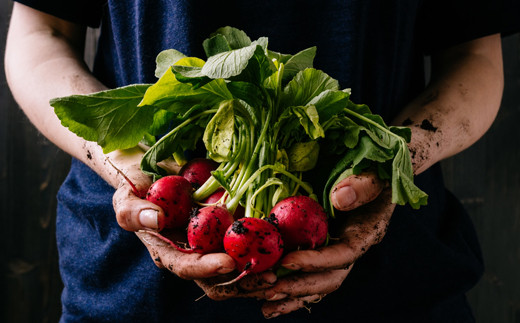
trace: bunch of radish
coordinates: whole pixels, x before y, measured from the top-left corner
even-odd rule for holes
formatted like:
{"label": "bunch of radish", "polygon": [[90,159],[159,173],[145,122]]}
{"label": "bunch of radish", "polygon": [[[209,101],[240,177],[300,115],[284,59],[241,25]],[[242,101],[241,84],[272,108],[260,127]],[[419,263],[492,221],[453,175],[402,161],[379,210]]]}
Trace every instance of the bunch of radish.
{"label": "bunch of radish", "polygon": [[[242,276],[274,267],[282,254],[294,250],[319,247],[327,242],[327,216],[335,216],[329,194],[335,184],[347,175],[371,169],[392,185],[392,202],[403,205],[407,203],[416,209],[427,203],[427,195],[414,185],[412,164],[407,146],[411,135],[410,128],[386,125],[381,116],[373,114],[367,106],[350,102],[350,89],[341,89],[337,80],[312,65],[317,48],[312,47],[293,54],[284,54],[268,49],[268,40],[265,36],[252,41],[244,31],[231,27],[222,27],[202,43],[207,58],[189,57],[174,49],[165,50],[157,55],[155,74],[158,79],[155,84],[135,84],[83,96],[77,95],[54,99],[50,102],[63,125],[87,140],[96,140],[105,153],[138,145],[148,147],[141,160],[140,169],[155,181],[144,198],[162,207],[165,213],[164,229],[186,229],[189,247],[184,248],[170,241],[173,247],[185,252],[207,253],[224,251],[234,257]],[[339,160],[328,176],[320,201],[305,177],[321,157]],[[160,166],[172,158],[182,167],[180,174],[172,175]],[[206,158],[189,159],[186,152],[196,150],[204,145]],[[328,149],[319,150],[324,142]],[[166,240],[160,233],[153,233]]]}
{"label": "bunch of radish", "polygon": [[327,238],[328,226],[327,217],[322,207],[316,200],[304,195],[291,196],[279,201],[265,218],[243,217],[243,208],[234,210],[241,215],[234,217],[225,204],[227,193],[222,187],[218,187],[210,196],[200,201],[193,200],[193,191],[208,181],[219,165],[213,161],[205,158],[194,158],[182,167],[178,175],[171,175],[160,178],[151,185],[146,195],[146,199],[161,207],[165,213],[164,229],[186,229],[189,248],[182,247],[157,232],[149,232],[167,242],[177,250],[188,253],[194,252],[203,254],[218,252],[225,252],[233,258],[240,273],[237,278],[228,283],[235,282],[250,273],[257,273],[273,268],[285,252],[301,249],[315,248],[324,244]]}

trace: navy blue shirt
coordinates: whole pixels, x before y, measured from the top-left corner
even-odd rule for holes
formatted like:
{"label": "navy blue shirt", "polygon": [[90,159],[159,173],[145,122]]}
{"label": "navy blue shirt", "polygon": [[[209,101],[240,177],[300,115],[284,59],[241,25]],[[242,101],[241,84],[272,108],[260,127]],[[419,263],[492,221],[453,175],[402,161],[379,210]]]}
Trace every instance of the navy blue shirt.
{"label": "navy blue shirt", "polygon": [[[229,25],[242,29],[253,39],[262,36],[269,36],[269,48],[284,53],[295,53],[312,45],[318,48],[315,66],[339,80],[342,87],[351,87],[355,102],[368,104],[374,112],[389,120],[424,88],[423,56],[470,39],[512,28],[503,17],[503,8],[494,1],[377,1],[359,0],[337,1],[222,1],[179,0],[49,1],[19,0],[24,3],[67,20],[102,28],[94,70],[95,75],[108,86],[116,87],[134,83],[154,83],[155,56],[163,49],[174,48],[190,56],[204,57],[201,42],[218,27]],[[479,246],[471,221],[455,198],[444,189],[440,167],[436,165],[416,178],[417,185],[429,194],[429,205],[417,211],[404,206],[396,208],[386,235],[380,244],[372,247],[355,265],[340,289],[328,295],[319,304],[312,304],[310,313],[304,309],[272,320],[291,322],[470,322],[474,319],[463,295],[480,279],[483,269]],[[151,322],[248,322],[263,321],[259,301],[250,299],[236,299],[218,302],[205,298],[195,301],[204,293],[194,282],[182,280],[167,271],[156,267],[145,248],[135,235],[120,228],[117,224],[112,205],[113,189],[81,162],[73,160],[71,171],[58,195],[57,237],[62,278],[65,286],[62,297],[64,322],[142,321]]]}

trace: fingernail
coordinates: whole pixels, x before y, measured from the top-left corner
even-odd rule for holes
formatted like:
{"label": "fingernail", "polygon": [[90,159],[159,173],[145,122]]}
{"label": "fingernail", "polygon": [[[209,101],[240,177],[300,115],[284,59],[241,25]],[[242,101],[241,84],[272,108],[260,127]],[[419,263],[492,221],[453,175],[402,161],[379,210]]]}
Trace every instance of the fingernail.
{"label": "fingernail", "polygon": [[150,229],[157,229],[159,228],[158,217],[158,211],[153,209],[145,209],[140,212],[139,216],[139,220],[142,226],[143,226]]}
{"label": "fingernail", "polygon": [[356,200],[357,198],[356,193],[352,187],[350,186],[344,186],[334,191],[334,193],[333,198],[334,198],[336,202],[335,204],[341,209],[346,208],[353,204]]}
{"label": "fingernail", "polygon": [[299,270],[302,268],[298,265],[293,263],[288,263],[286,264],[282,263],[281,266],[287,269],[294,270]]}
{"label": "fingernail", "polygon": [[277,280],[277,276],[272,272],[265,272],[262,276],[260,280],[260,284],[265,285],[273,285],[275,284]]}
{"label": "fingernail", "polygon": [[287,294],[283,293],[278,293],[274,295],[268,299],[266,300],[271,301],[275,301],[283,299],[287,297]]}

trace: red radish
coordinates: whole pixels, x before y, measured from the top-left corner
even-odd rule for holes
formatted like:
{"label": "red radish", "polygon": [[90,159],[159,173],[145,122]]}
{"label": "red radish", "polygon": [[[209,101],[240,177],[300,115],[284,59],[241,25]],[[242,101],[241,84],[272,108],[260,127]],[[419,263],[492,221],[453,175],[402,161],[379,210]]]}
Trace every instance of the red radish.
{"label": "red radish", "polygon": [[210,159],[204,158],[194,158],[186,163],[180,170],[179,174],[185,178],[191,183],[194,188],[197,188],[203,185],[211,176],[211,172],[216,169],[219,165],[218,163]]}
{"label": "red radish", "polygon": [[[223,195],[224,195],[225,191],[223,188],[219,188],[211,195],[205,199],[201,201],[201,203],[206,204],[211,204],[218,203]],[[237,220],[244,217],[245,213],[245,209],[242,205],[238,205],[233,215],[234,220]],[[225,201],[221,201],[222,203]]]}
{"label": "red radish", "polygon": [[201,201],[202,204],[214,204],[219,202],[223,195],[224,195],[225,191],[223,188],[219,188],[212,194],[206,198]]}
{"label": "red radish", "polygon": [[177,175],[169,175],[161,178],[153,183],[146,194],[146,200],[147,200],[161,207],[165,211],[164,228],[182,228],[186,226],[189,220],[192,207],[192,186],[184,177]]}
{"label": "red radish", "polygon": [[203,254],[223,251],[223,239],[227,229],[228,229],[233,222],[233,217],[226,207],[221,205],[214,205],[201,208],[196,214],[191,217],[187,231],[188,242],[192,251]]}
{"label": "red radish", "polygon": [[284,241],[286,251],[290,251],[300,249],[313,249],[325,243],[328,231],[328,225],[326,213],[320,204],[312,198],[303,195],[289,197],[277,203],[271,211],[271,218],[274,218]]}
{"label": "red radish", "polygon": [[190,249],[183,248],[166,237],[157,232],[146,230],[142,230],[157,237],[166,242],[175,249],[185,253],[197,253],[204,254],[223,251],[223,239],[226,232],[233,222],[233,218],[225,206],[219,205],[214,205],[201,208],[190,218],[187,230],[187,236]]}
{"label": "red radish", "polygon": [[231,281],[220,285],[232,284],[250,273],[260,273],[270,268],[277,263],[283,253],[283,243],[282,238],[276,226],[263,219],[247,217],[237,220],[229,227],[224,238],[224,250],[236,261],[237,269],[241,271],[240,275]]}

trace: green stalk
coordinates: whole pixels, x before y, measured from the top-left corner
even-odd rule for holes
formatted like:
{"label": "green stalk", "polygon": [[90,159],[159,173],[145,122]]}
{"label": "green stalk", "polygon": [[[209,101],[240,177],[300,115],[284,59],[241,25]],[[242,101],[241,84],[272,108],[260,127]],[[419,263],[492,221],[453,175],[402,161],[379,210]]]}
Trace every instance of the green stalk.
{"label": "green stalk", "polygon": [[[254,182],[249,180],[251,179],[251,174],[256,167],[255,166],[262,144],[265,140],[271,117],[271,111],[269,111],[266,117],[263,127],[254,147],[251,157],[248,161],[243,167],[241,177],[237,184],[234,188],[235,193],[232,199],[227,204],[228,209],[235,210],[238,205],[238,203],[241,198],[247,190],[247,188]],[[246,207],[246,211],[247,213],[248,204]]]}
{"label": "green stalk", "polygon": [[[237,151],[237,154],[231,158],[232,162],[222,162],[217,170],[223,171],[225,178],[229,178],[234,174],[240,163],[244,155],[247,156],[249,149],[247,145],[247,139],[245,143],[241,138],[240,134],[234,141],[233,151]],[[207,197],[213,193],[220,185],[218,181],[213,177],[211,177],[193,193],[194,200],[199,201]],[[246,126],[241,126],[242,129]]]}
{"label": "green stalk", "polygon": [[[245,157],[250,155],[251,151],[251,147],[255,145],[254,143],[255,139],[255,128],[251,125],[249,130],[249,135],[247,135],[247,131],[243,131],[244,136],[240,138],[245,138],[243,140],[245,147],[241,148],[244,152],[243,156]],[[232,187],[232,191],[235,192],[243,181],[243,179],[247,174],[247,169],[249,164],[253,158],[252,156],[248,164],[245,159],[246,158],[242,158],[238,161],[243,164],[239,174],[235,183]]]}
{"label": "green stalk", "polygon": [[297,177],[293,174],[275,165],[264,165],[255,171],[248,179],[248,180],[241,185],[239,190],[237,191],[235,195],[226,205],[229,209],[235,209],[242,195],[244,195],[248,189],[259,176],[263,172],[269,169],[273,170],[282,174],[286,176],[290,179],[295,182],[299,185],[310,195],[314,195],[312,187],[308,184],[304,182]]}

